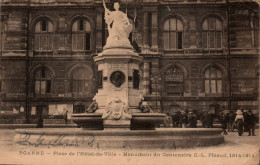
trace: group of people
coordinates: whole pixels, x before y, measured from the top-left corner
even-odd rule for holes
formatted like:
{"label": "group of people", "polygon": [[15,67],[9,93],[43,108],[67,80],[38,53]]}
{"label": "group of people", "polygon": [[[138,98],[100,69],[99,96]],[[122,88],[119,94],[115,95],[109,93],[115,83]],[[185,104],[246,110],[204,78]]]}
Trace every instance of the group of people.
{"label": "group of people", "polygon": [[197,117],[193,112],[189,112],[187,113],[183,111],[176,111],[178,112],[174,112],[172,116],[168,113],[166,113],[166,119],[164,123],[165,128],[166,127],[169,127],[172,122],[173,126],[173,127],[190,128],[197,128]]}
{"label": "group of people", "polygon": [[240,131],[238,122],[242,122],[242,131],[244,132],[248,132],[248,136],[255,136],[255,129],[257,120],[255,115],[253,114],[251,110],[245,110],[241,109],[243,110],[237,110],[236,112],[230,111],[222,111],[217,114],[213,114],[209,111],[203,113],[198,116],[193,112],[189,112],[179,111],[175,112],[171,115],[168,113],[166,113],[166,119],[164,123],[164,127],[170,127],[172,123],[173,127],[185,128],[197,128],[197,120],[200,120],[203,128],[213,128],[214,119],[216,119],[216,121],[219,121],[223,130],[223,134],[225,135],[229,132],[234,132],[235,129],[239,129],[237,130]]}
{"label": "group of people", "polygon": [[[223,130],[225,135],[228,132],[233,132],[236,127],[238,131],[247,132],[248,132],[248,136],[255,136],[255,128],[257,120],[255,115],[253,114],[251,110],[245,110],[241,109],[243,110],[237,110],[236,113],[232,112],[233,111],[228,111],[228,113],[220,112],[218,116]],[[242,123],[242,127],[240,129],[238,123]],[[239,133],[240,137],[242,134]],[[225,130],[227,129],[227,131]],[[241,129],[243,130],[240,130]]]}

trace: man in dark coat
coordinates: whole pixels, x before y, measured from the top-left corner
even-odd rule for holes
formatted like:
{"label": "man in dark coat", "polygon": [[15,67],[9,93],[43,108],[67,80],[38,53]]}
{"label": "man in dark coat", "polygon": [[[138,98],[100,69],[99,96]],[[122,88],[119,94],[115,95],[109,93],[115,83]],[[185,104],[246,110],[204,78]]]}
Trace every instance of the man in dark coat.
{"label": "man in dark coat", "polygon": [[227,135],[227,130],[226,132],[227,126],[227,119],[226,115],[222,112],[220,112],[219,115],[219,120],[221,124],[221,126],[223,130],[224,135]]}
{"label": "man in dark coat", "polygon": [[188,123],[188,115],[183,111],[182,110],[180,120],[180,124],[182,128],[186,128]]}
{"label": "man in dark coat", "polygon": [[229,111],[229,113],[227,115],[227,121],[228,123],[227,124],[228,132],[234,132],[234,128],[235,114],[234,115],[233,111]]}
{"label": "man in dark coat", "polygon": [[205,127],[209,128],[213,128],[213,116],[209,110],[208,112],[206,112],[202,115],[201,119],[202,125],[205,129]]}
{"label": "man in dark coat", "polygon": [[244,122],[244,132],[247,132],[249,128],[248,129],[250,121],[250,117],[247,110],[243,110]]}
{"label": "man in dark coat", "polygon": [[42,115],[40,115],[37,120],[37,128],[43,128],[43,120]]}
{"label": "man in dark coat", "polygon": [[249,135],[247,136],[255,136],[255,130],[256,122],[256,118],[254,114],[249,110],[248,113],[248,120],[249,118],[248,125],[248,129]]}
{"label": "man in dark coat", "polygon": [[188,127],[191,128],[197,128],[197,119],[196,115],[192,112],[189,112],[188,117]]}
{"label": "man in dark coat", "polygon": [[172,116],[172,119],[173,127],[180,127],[180,124],[181,112],[179,111],[175,112],[174,112]]}

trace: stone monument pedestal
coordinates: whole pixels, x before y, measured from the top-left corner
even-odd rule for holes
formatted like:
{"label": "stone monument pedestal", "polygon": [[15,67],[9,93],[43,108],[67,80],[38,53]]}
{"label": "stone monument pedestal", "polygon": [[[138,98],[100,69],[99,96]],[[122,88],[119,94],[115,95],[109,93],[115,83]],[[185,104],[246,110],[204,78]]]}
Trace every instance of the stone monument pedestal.
{"label": "stone monument pedestal", "polygon": [[[142,61],[142,57],[140,56],[131,49],[115,48],[112,49],[107,49],[94,58],[94,60],[98,66],[98,71],[102,73],[102,87],[98,89],[98,93],[95,95],[94,99],[98,104],[98,109],[95,113],[103,113],[107,105],[116,98],[119,98],[124,105],[129,108],[129,112],[141,112],[138,108],[141,101],[142,101],[143,97],[139,89],[139,79],[140,70],[139,66]],[[138,85],[134,86],[135,81]]]}

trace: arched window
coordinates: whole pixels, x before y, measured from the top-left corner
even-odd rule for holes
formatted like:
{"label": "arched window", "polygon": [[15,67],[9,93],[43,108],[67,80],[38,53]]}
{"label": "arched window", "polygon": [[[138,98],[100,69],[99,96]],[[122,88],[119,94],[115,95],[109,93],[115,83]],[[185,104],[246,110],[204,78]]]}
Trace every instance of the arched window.
{"label": "arched window", "polygon": [[36,72],[34,76],[35,88],[35,94],[49,94],[51,93],[51,89],[52,81],[51,73],[46,67],[42,67],[41,69]]}
{"label": "arched window", "polygon": [[79,67],[80,68],[75,69],[72,73],[71,78],[71,88],[73,94],[89,94],[91,89],[90,81],[90,77],[91,78],[87,69]]}
{"label": "arched window", "polygon": [[202,26],[202,44],[203,48],[221,48],[222,46],[222,23],[215,17],[211,17],[213,16],[209,17],[208,17],[203,21]]}
{"label": "arched window", "polygon": [[53,41],[54,33],[53,35],[54,29],[52,22],[47,19],[43,19],[39,21],[38,21],[35,26],[34,44],[34,50],[37,51],[52,51],[53,49]]}
{"label": "arched window", "polygon": [[181,21],[179,19],[175,18],[171,18],[167,20],[166,20],[164,24],[163,31],[163,37],[164,49],[167,50],[171,50],[182,49],[183,47],[183,25]]}
{"label": "arched window", "polygon": [[212,94],[221,94],[222,92],[222,86],[223,82],[222,78],[223,80],[222,72],[218,69],[216,67],[212,67],[212,66],[208,68],[205,72],[205,93]]}
{"label": "arched window", "polygon": [[184,90],[184,73],[178,66],[174,66],[170,68],[165,72],[165,78],[164,76],[165,82],[165,87],[167,95],[183,96]]}
{"label": "arched window", "polygon": [[2,92],[2,88],[3,74],[3,69],[0,69],[0,92]]}
{"label": "arched window", "polygon": [[72,28],[72,50],[75,51],[83,51],[90,50],[91,48],[91,41],[90,37],[91,31],[91,26],[89,22],[84,19],[79,19],[73,23]]}

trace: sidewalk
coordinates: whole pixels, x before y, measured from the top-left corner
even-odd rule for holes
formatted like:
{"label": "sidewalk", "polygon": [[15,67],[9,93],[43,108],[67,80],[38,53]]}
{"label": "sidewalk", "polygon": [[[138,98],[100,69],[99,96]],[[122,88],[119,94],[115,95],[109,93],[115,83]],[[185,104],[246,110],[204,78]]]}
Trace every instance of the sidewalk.
{"label": "sidewalk", "polygon": [[[26,128],[36,128],[37,124],[0,124],[0,129],[9,129]],[[77,128],[77,124],[73,124],[69,123],[70,124],[43,124],[43,127],[46,128]],[[214,124],[213,127],[216,128],[221,128],[221,124]],[[198,124],[197,126],[198,128],[202,128],[202,124]],[[257,124],[256,127],[256,129],[259,129],[259,124]],[[160,127],[161,128],[165,128],[162,124]],[[169,127],[167,128],[172,128],[172,125]]]}
{"label": "sidewalk", "polygon": [[[36,128],[37,124],[0,124],[0,129],[9,129],[26,128]],[[74,128],[72,127],[77,128],[77,124],[73,124],[69,123],[70,124],[43,124],[43,127],[46,128]],[[221,125],[219,124],[214,124],[214,128],[221,128]],[[198,128],[202,128],[202,125],[200,124],[197,125]],[[160,127],[161,128],[165,128],[162,124]],[[172,128],[172,124],[171,126],[168,128]]]}
{"label": "sidewalk", "polygon": [[[9,129],[24,128],[36,128],[37,124],[0,124],[0,129]],[[43,127],[46,128],[66,128],[69,127],[67,128],[75,127],[76,129],[77,125],[78,124],[44,124]]]}

